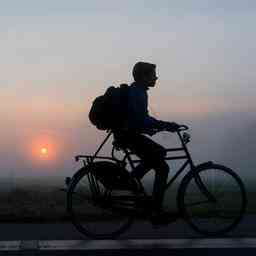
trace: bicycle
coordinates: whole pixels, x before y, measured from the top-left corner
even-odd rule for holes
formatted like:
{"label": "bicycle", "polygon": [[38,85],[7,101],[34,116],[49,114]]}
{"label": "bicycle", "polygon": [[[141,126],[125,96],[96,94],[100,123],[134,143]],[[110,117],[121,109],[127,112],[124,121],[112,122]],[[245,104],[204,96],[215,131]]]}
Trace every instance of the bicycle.
{"label": "bicycle", "polygon": [[[137,166],[141,161],[132,159],[133,153],[126,149],[121,149],[115,140],[112,145],[111,157],[97,155],[112,134],[110,130],[107,136],[97,150],[94,155],[78,155],[74,157],[76,161],[82,160],[84,166],[75,173],[72,178],[66,177],[67,193],[67,210],[71,217],[72,222],[79,232],[94,239],[108,239],[117,237],[128,229],[136,219],[146,220],[154,224],[149,216],[149,213],[152,200],[152,196],[146,193],[142,181],[133,177],[126,167],[128,164],[133,172]],[[230,231],[238,225],[246,211],[247,199],[245,187],[240,177],[231,169],[225,166],[210,161],[195,165],[189,152],[187,145],[190,141],[190,135],[185,131],[189,128],[185,125],[181,125],[176,133],[181,143],[181,147],[165,149],[168,152],[183,152],[183,155],[165,157],[165,160],[177,160],[184,159],[184,163],[176,173],[168,181],[166,187],[166,191],[184,170],[188,165],[190,167],[189,171],[185,174],[180,183],[177,191],[176,202],[180,218],[182,218],[196,231],[205,236],[218,236]],[[124,156],[119,160],[115,154],[117,150],[122,150]],[[173,222],[172,217],[169,222]]]}

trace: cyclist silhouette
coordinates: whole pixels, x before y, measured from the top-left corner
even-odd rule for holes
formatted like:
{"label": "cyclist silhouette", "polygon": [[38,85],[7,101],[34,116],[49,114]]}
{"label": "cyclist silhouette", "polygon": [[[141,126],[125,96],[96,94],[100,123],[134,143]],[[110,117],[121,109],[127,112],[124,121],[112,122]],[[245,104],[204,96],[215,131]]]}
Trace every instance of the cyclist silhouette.
{"label": "cyclist silhouette", "polygon": [[164,159],[166,152],[165,148],[149,138],[146,134],[151,136],[157,132],[155,131],[168,130],[174,133],[180,126],[174,122],[168,122],[156,119],[148,114],[148,97],[147,92],[150,87],[155,87],[157,78],[156,73],[156,66],[157,65],[145,62],[137,62],[134,66],[132,71],[134,82],[129,87],[127,96],[128,102],[126,110],[126,116],[124,124],[120,129],[113,131],[115,140],[121,148],[127,148],[137,155],[142,161],[132,173],[133,177],[140,179],[151,169],[155,169],[155,178],[153,188],[153,214],[156,213],[158,217],[163,211],[162,206],[164,195],[164,191],[167,180],[169,170],[169,166]]}

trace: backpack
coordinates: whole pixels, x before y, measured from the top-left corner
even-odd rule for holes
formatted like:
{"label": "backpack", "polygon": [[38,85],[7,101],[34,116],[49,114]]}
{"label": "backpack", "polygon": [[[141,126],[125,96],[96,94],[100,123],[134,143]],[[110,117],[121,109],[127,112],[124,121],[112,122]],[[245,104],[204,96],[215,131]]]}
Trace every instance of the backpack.
{"label": "backpack", "polygon": [[106,130],[122,128],[124,124],[127,114],[128,98],[128,84],[122,84],[118,87],[110,86],[103,95],[99,96],[93,101],[89,114],[89,119],[93,125],[95,125],[98,129],[102,130]]}

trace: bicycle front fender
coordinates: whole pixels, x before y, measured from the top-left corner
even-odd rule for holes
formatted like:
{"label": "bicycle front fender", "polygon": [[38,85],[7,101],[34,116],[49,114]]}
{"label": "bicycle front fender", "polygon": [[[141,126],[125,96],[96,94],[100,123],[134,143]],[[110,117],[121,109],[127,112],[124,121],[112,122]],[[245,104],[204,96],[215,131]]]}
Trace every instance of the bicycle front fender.
{"label": "bicycle front fender", "polygon": [[193,168],[190,172],[194,170],[197,170],[207,168],[212,166],[213,162],[212,161],[208,161],[203,163],[202,163],[193,167]]}
{"label": "bicycle front fender", "polygon": [[191,168],[191,170],[186,174],[182,180],[181,184],[182,183],[184,183],[186,179],[188,179],[191,177],[189,176],[194,176],[195,174],[195,172],[197,172],[203,169],[205,169],[210,168],[213,164],[213,162],[211,161],[207,161],[209,162],[205,162],[195,166]]}
{"label": "bicycle front fender", "polygon": [[181,181],[180,186],[181,188],[182,186],[183,185],[181,184],[186,183],[186,180],[190,178],[190,176],[193,176],[196,170],[197,171],[198,171],[202,169],[209,168],[213,165],[213,162],[211,161],[207,161],[209,162],[205,162],[195,166],[191,168],[192,169],[188,172],[187,173],[183,178]]}
{"label": "bicycle front fender", "polygon": [[215,200],[209,192],[200,178],[200,176],[195,175],[200,171],[204,169],[210,168],[215,164],[211,161],[207,161],[209,162],[205,162],[193,167],[184,177],[181,182],[178,191],[178,195],[184,190],[189,179],[190,181],[191,177],[191,176],[195,178],[195,181],[198,186],[202,192],[203,193],[211,200]]}
{"label": "bicycle front fender", "polygon": [[[209,168],[214,164],[212,161],[208,161],[195,166],[191,168],[191,170],[185,175],[181,181],[181,182],[178,189],[177,198],[177,203],[180,210],[182,208],[180,204],[181,203],[180,198],[180,194],[183,194],[184,190],[186,186],[186,185],[191,178],[191,175],[193,178],[198,171]],[[196,181],[196,182],[203,191],[208,195],[208,191],[204,185],[205,184],[200,184],[199,185],[200,181]]]}

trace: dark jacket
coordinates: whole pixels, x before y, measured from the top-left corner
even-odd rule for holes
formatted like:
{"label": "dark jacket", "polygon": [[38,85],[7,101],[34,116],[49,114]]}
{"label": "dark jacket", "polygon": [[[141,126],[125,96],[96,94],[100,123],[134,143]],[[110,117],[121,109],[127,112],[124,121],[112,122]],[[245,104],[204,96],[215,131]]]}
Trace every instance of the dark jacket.
{"label": "dark jacket", "polygon": [[155,119],[155,118],[149,115],[148,110],[148,96],[147,92],[148,88],[140,85],[138,83],[134,82],[129,86],[128,95],[128,99],[127,118],[125,123],[125,127],[129,130],[130,130],[143,133],[147,133],[147,131],[154,129],[160,129],[163,127],[164,123],[163,121]]}

